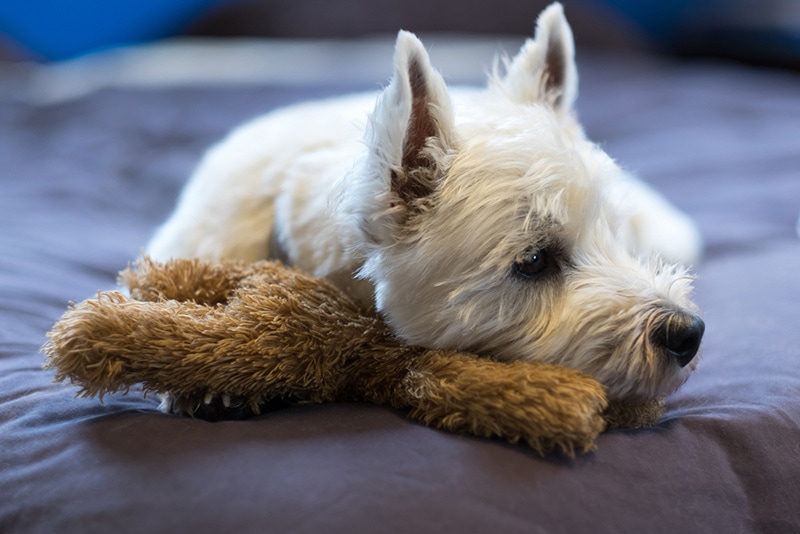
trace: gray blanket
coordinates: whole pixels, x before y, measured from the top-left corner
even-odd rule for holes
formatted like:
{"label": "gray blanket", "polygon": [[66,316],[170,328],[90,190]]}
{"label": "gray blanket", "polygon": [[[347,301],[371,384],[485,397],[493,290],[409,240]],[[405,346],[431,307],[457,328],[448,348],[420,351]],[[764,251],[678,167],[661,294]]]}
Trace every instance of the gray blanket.
{"label": "gray blanket", "polygon": [[157,400],[134,391],[95,399],[74,399],[75,388],[52,383],[52,372],[41,370],[43,336],[71,300],[81,300],[115,284],[115,274],[137,255],[156,225],[167,216],[181,186],[203,149],[240,121],[286,103],[352,88],[280,85],[108,90],[67,102],[39,107],[3,97],[0,103],[0,532],[754,532],[799,532],[800,523],[800,245],[795,228],[800,206],[800,76],[711,63],[673,64],[652,60],[599,57],[583,60],[579,110],[590,135],[612,155],[652,183],[698,221],[708,244],[706,259],[697,268],[697,298],[708,326],[701,363],[687,385],[669,399],[666,417],[652,429],[608,432],[599,438],[597,451],[572,460],[556,455],[543,458],[523,446],[450,434],[415,424],[391,409],[362,404],[307,405],[278,410],[250,420],[213,423],[156,413]]}

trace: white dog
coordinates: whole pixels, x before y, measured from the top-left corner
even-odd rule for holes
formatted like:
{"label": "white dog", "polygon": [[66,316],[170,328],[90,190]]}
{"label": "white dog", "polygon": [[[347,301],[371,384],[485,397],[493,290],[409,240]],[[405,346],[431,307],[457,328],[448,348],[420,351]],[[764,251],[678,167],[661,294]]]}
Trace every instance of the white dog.
{"label": "white dog", "polygon": [[691,372],[705,326],[691,301],[692,280],[683,267],[699,259],[702,240],[691,221],[652,190],[622,170],[608,155],[586,138],[573,110],[578,85],[572,34],[559,4],[550,5],[539,17],[535,37],[527,41],[516,56],[491,76],[486,90],[472,92],[448,89],[415,35],[401,31],[396,42],[394,78],[380,96],[360,95],[299,105],[270,113],[242,126],[207,154],[182,194],[176,210],[147,247],[155,259],[182,257],[261,259],[275,257],[332,280],[379,311],[399,337],[412,344],[462,349],[507,360],[520,359],[565,365],[585,371],[605,384],[612,399],[648,399],[675,391]]}

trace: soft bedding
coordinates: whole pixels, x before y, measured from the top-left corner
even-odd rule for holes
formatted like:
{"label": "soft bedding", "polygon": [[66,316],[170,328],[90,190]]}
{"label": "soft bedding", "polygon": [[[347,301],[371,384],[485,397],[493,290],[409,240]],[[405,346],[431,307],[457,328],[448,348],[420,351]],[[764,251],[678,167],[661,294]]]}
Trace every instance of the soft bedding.
{"label": "soft bedding", "polygon": [[800,244],[795,227],[800,207],[800,78],[795,74],[712,63],[673,63],[654,59],[599,56],[582,59],[579,110],[590,136],[626,166],[632,168],[698,221],[708,245],[705,260],[697,266],[696,295],[708,326],[700,365],[688,383],[668,400],[667,415],[653,429],[613,431],[599,437],[597,451],[570,459],[556,455],[541,457],[523,446],[450,434],[415,424],[391,409],[363,404],[302,405],[278,410],[246,421],[209,422],[160,414],[154,397],[143,398],[137,390],[103,399],[74,399],[76,388],[52,383],[53,372],[41,369],[44,334],[72,300],[80,300],[115,284],[115,274],[134,258],[173,205],[179,189],[204,148],[245,118],[294,101],[376,85],[276,84],[109,89],[59,103],[33,105],[4,92],[0,104],[0,532],[727,532],[799,532],[800,516]]}

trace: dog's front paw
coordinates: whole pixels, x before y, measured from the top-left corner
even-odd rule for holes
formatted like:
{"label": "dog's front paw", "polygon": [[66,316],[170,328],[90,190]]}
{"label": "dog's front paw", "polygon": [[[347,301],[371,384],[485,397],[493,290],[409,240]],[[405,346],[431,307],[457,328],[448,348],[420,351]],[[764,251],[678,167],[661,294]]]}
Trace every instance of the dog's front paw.
{"label": "dog's front paw", "polygon": [[624,428],[640,428],[654,425],[661,417],[665,410],[665,404],[663,399],[657,399],[647,402],[611,402],[604,413],[605,418],[609,429]]}
{"label": "dog's front paw", "polygon": [[159,394],[161,399],[160,410],[166,413],[192,417],[211,422],[227,420],[245,420],[267,411],[271,411],[284,406],[289,403],[279,400],[271,400],[254,403],[242,396],[228,395],[223,394],[217,395],[200,393],[185,395],[177,395],[170,393]]}

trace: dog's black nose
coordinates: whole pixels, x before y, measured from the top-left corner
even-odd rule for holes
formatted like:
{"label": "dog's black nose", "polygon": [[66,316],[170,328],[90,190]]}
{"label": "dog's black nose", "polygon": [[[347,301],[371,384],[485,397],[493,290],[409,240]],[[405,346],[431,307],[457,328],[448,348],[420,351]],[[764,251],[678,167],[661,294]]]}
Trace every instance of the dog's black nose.
{"label": "dog's black nose", "polygon": [[705,325],[702,319],[696,316],[680,314],[672,317],[665,324],[658,334],[657,341],[665,350],[668,356],[674,358],[681,367],[686,366],[697,355],[705,329]]}

